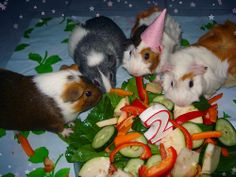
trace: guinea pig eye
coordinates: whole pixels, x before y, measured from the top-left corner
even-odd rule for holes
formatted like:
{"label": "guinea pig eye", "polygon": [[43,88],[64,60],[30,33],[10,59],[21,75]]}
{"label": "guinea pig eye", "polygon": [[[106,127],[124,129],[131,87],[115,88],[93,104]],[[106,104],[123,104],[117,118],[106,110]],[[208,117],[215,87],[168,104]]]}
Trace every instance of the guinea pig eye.
{"label": "guinea pig eye", "polygon": [[173,81],[171,81],[171,87],[175,86],[174,85]]}
{"label": "guinea pig eye", "polygon": [[189,83],[189,88],[192,88],[194,84],[193,80],[190,80]]}
{"label": "guinea pig eye", "polygon": [[92,95],[92,92],[90,91],[86,91],[85,94],[88,98],[89,97]]}
{"label": "guinea pig eye", "polygon": [[150,58],[150,54],[149,53],[145,53],[143,57],[146,61],[147,60]]}
{"label": "guinea pig eye", "polygon": [[131,57],[132,51],[132,50],[130,50],[129,54]]}

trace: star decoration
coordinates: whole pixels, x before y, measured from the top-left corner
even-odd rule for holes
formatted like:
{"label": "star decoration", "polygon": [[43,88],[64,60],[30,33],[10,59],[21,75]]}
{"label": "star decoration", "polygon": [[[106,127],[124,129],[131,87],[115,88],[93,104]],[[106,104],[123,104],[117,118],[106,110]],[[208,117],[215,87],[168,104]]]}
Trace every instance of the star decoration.
{"label": "star decoration", "polygon": [[3,10],[1,11],[6,10],[6,6],[4,4],[0,3],[0,9]]}
{"label": "star decoration", "polygon": [[45,15],[45,12],[43,11],[42,10],[41,15]]}
{"label": "star decoration", "polygon": [[65,4],[68,5],[69,3],[69,1],[65,1]]}
{"label": "star decoration", "polygon": [[222,5],[222,0],[218,0],[218,4],[221,5]]}
{"label": "star decoration", "polygon": [[97,12],[96,17],[99,17],[101,15],[98,13]]}
{"label": "star decoration", "polygon": [[46,3],[46,0],[42,0],[42,3]]}
{"label": "star decoration", "polygon": [[207,17],[209,17],[209,20],[214,20],[214,15],[211,14]]}
{"label": "star decoration", "polygon": [[94,11],[96,9],[92,6],[90,7],[89,8],[90,11]]}
{"label": "star decoration", "polygon": [[196,4],[193,2],[191,2],[190,5],[190,7],[196,7]]}
{"label": "star decoration", "polygon": [[53,15],[56,11],[55,9],[52,9],[52,10]]}
{"label": "star decoration", "polygon": [[29,2],[31,0],[26,0],[26,2]]}
{"label": "star decoration", "polygon": [[174,9],[174,13],[178,13],[178,9]]}
{"label": "star decoration", "polygon": [[32,8],[37,9],[37,6],[36,5]]}
{"label": "star decoration", "polygon": [[183,4],[183,2],[181,1],[179,1],[179,4]]}
{"label": "star decoration", "polygon": [[108,7],[112,7],[113,6],[113,2],[112,1],[108,1],[107,3]]}
{"label": "star decoration", "polygon": [[134,6],[131,4],[129,4],[130,9],[132,7]]}
{"label": "star decoration", "polygon": [[233,14],[236,14],[236,7],[232,9]]}
{"label": "star decoration", "polygon": [[13,27],[14,29],[18,29],[18,24],[14,24]]}
{"label": "star decoration", "polygon": [[121,0],[117,0],[118,4],[120,1]]}
{"label": "star decoration", "polygon": [[63,18],[65,16],[63,12],[61,15]]}
{"label": "star decoration", "polygon": [[19,18],[22,19],[23,19],[23,15],[20,15]]}

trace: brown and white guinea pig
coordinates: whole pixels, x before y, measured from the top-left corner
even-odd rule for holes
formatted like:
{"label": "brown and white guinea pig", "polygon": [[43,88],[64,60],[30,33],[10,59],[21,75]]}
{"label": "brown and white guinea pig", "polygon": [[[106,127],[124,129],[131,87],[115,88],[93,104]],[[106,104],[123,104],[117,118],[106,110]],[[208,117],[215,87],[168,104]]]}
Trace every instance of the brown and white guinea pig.
{"label": "brown and white guinea pig", "polygon": [[74,65],[71,67],[63,67],[63,69],[57,72],[49,73],[33,76],[26,76],[4,69],[0,69],[0,128],[11,130],[45,130],[57,133],[61,133],[63,136],[67,136],[74,131],[69,128],[64,128],[64,125],[75,120],[79,113],[84,111],[90,108],[96,104],[102,95],[99,89],[78,72]]}
{"label": "brown and white guinea pig", "polygon": [[236,85],[236,24],[227,20],[224,24],[217,25],[204,35],[193,45],[184,49],[178,51],[170,56],[168,63],[164,65],[163,70],[165,70],[163,77],[163,87],[165,95],[175,103],[179,106],[187,106],[194,102],[194,101],[198,101],[200,96],[203,95],[206,97],[210,97],[223,85],[227,86],[231,86]]}
{"label": "brown and white guinea pig", "polygon": [[[148,74],[159,73],[161,67],[165,62],[169,54],[173,52],[177,47],[178,49],[180,45],[180,41],[181,31],[180,26],[172,17],[167,14],[163,25],[164,27],[161,41],[162,49],[159,51],[154,51],[149,46],[145,44],[141,38],[141,36],[146,29],[158,18],[159,18],[162,11],[157,7],[154,6],[142,12],[136,16],[136,21],[134,26],[131,32],[131,40],[132,42],[127,49],[124,54],[123,61],[123,66],[131,75],[136,76],[140,76]],[[153,31],[151,35],[155,38],[155,32]],[[157,31],[159,30],[154,30]]]}

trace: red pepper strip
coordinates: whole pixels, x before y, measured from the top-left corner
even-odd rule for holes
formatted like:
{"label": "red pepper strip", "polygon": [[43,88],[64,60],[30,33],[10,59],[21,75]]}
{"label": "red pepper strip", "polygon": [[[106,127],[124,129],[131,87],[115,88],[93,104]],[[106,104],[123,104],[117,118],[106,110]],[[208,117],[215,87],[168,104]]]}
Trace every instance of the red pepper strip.
{"label": "red pepper strip", "polygon": [[145,110],[147,107],[147,106],[143,104],[141,100],[137,99],[135,99],[132,103],[131,105],[134,106],[138,107]]}
{"label": "red pepper strip", "polygon": [[170,119],[169,121],[175,126],[173,127],[179,128],[181,130],[185,137],[186,145],[187,148],[192,149],[192,143],[193,145],[192,141],[192,137],[185,127],[184,127],[173,120]]}
{"label": "red pepper strip", "polygon": [[163,160],[162,160],[160,164],[152,166],[153,167],[148,168],[145,166],[144,165],[139,168],[139,176],[142,177],[159,177],[163,175],[168,173],[173,167],[175,163],[177,158],[177,154],[176,150],[172,147],[170,147],[166,150],[168,151],[168,156]]}
{"label": "red pepper strip", "polygon": [[122,149],[129,146],[139,146],[143,147],[144,151],[142,155],[141,154],[141,159],[145,160],[146,159],[147,159],[152,156],[152,154],[151,150],[149,146],[143,143],[139,142],[128,142],[120,144],[110,153],[110,161],[113,162],[114,160],[115,155]]}
{"label": "red pepper strip", "polygon": [[22,147],[24,151],[27,155],[29,157],[33,156],[34,155],[34,151],[31,146],[27,138],[20,134],[16,136],[18,137],[17,138]]}
{"label": "red pepper strip", "polygon": [[139,97],[140,97],[141,101],[143,101],[145,105],[148,105],[148,101],[149,103],[148,99],[148,95],[146,90],[144,89],[143,84],[143,77],[141,76],[137,76],[136,78],[135,76],[136,84],[137,88]]}
{"label": "red pepper strip", "polygon": [[223,94],[224,93],[221,93],[213,97],[208,100],[208,103],[211,104],[215,102],[221,98],[222,98]]}
{"label": "red pepper strip", "polygon": [[143,108],[131,105],[127,105],[123,107],[119,110],[124,111],[131,114],[136,117],[137,116],[141,114],[145,109],[143,109]]}
{"label": "red pepper strip", "polygon": [[190,112],[183,114],[179,116],[175,119],[175,122],[179,124],[182,124],[188,121],[198,117],[206,115],[205,114],[205,112],[201,111],[194,111]]}
{"label": "red pepper strip", "polygon": [[160,153],[162,160],[166,158],[167,156],[167,154],[163,143],[161,143],[160,146]]}

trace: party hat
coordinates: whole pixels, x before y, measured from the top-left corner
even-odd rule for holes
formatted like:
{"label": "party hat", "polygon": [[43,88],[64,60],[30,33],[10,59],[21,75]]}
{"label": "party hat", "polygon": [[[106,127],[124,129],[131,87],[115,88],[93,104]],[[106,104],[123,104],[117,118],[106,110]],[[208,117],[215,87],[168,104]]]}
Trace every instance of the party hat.
{"label": "party hat", "polygon": [[164,9],[158,17],[149,25],[141,35],[141,40],[149,47],[155,52],[160,52],[161,47],[162,48],[161,44],[163,33],[165,21],[166,9]]}

